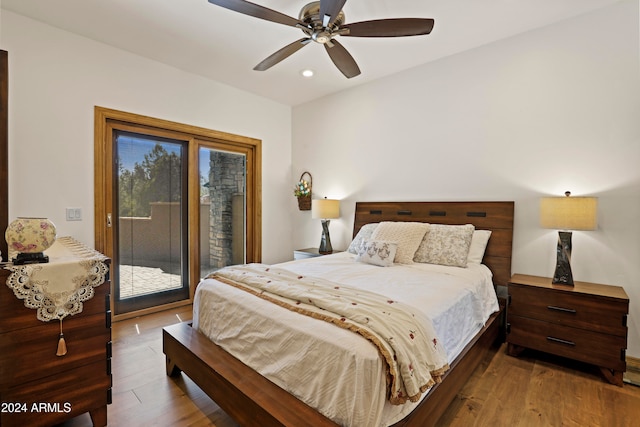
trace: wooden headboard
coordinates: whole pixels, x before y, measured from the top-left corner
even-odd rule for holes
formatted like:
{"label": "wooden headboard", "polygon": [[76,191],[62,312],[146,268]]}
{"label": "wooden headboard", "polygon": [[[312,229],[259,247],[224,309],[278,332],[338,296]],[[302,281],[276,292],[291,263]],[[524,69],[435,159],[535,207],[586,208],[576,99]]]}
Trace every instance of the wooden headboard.
{"label": "wooden headboard", "polygon": [[451,225],[472,224],[478,229],[491,230],[492,233],[482,262],[492,270],[494,286],[500,285],[506,286],[511,276],[511,265],[513,232],[514,202],[357,202],[356,206],[353,236],[355,236],[364,224],[385,221],[409,221]]}

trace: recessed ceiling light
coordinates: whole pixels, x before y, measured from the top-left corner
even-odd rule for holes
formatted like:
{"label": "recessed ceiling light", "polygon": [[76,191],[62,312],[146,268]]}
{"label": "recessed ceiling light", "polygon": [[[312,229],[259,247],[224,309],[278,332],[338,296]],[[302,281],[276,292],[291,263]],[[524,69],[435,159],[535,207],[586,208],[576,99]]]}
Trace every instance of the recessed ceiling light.
{"label": "recessed ceiling light", "polygon": [[302,69],[301,74],[305,77],[312,77],[314,74],[313,70],[307,69],[303,70]]}

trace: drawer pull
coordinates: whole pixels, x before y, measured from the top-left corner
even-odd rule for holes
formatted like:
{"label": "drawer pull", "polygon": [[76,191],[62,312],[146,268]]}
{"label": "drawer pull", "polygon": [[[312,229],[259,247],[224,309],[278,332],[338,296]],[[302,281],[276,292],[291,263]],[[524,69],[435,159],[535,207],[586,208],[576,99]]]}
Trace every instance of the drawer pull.
{"label": "drawer pull", "polygon": [[548,336],[547,335],[546,339],[553,342],[567,345],[571,346],[575,346],[575,342],[570,341],[552,337]]}
{"label": "drawer pull", "polygon": [[576,314],[576,310],[574,309],[570,309],[561,307],[553,306],[547,306],[547,308],[551,310],[558,311],[566,313]]}

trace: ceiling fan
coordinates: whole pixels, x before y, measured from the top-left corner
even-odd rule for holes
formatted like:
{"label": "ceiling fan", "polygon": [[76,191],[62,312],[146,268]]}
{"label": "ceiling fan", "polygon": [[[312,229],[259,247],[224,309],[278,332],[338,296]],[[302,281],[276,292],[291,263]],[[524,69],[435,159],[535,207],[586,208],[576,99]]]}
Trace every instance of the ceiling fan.
{"label": "ceiling fan", "polygon": [[334,37],[338,35],[356,37],[394,37],[424,35],[430,33],[434,25],[434,19],[410,18],[380,19],[346,24],[344,13],[342,9],[347,0],[323,0],[311,2],[302,8],[297,19],[265,7],[243,0],[207,0],[211,3],[244,14],[269,21],[298,28],[302,30],[306,36],[286,46],[271,55],[255,66],[253,70],[262,71],[267,70],[291,55],[312,41],[323,44],[329,56],[338,69],[349,79],[362,73],[351,55]]}

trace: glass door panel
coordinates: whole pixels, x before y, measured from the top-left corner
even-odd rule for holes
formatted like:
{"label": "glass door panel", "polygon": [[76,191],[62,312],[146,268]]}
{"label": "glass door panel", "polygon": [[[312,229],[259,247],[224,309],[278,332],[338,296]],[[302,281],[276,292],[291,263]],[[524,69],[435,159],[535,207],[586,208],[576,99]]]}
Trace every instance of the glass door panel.
{"label": "glass door panel", "polygon": [[226,266],[245,263],[246,257],[246,156],[242,154],[218,150],[207,147],[199,147],[200,210],[200,274],[201,278],[213,271]]}
{"label": "glass door panel", "polygon": [[119,314],[189,298],[189,285],[187,254],[187,184],[186,150],[184,142],[123,131],[117,131],[115,135],[116,159],[115,201],[117,217],[112,219],[115,227],[115,253],[112,277],[115,281],[115,312]]}

